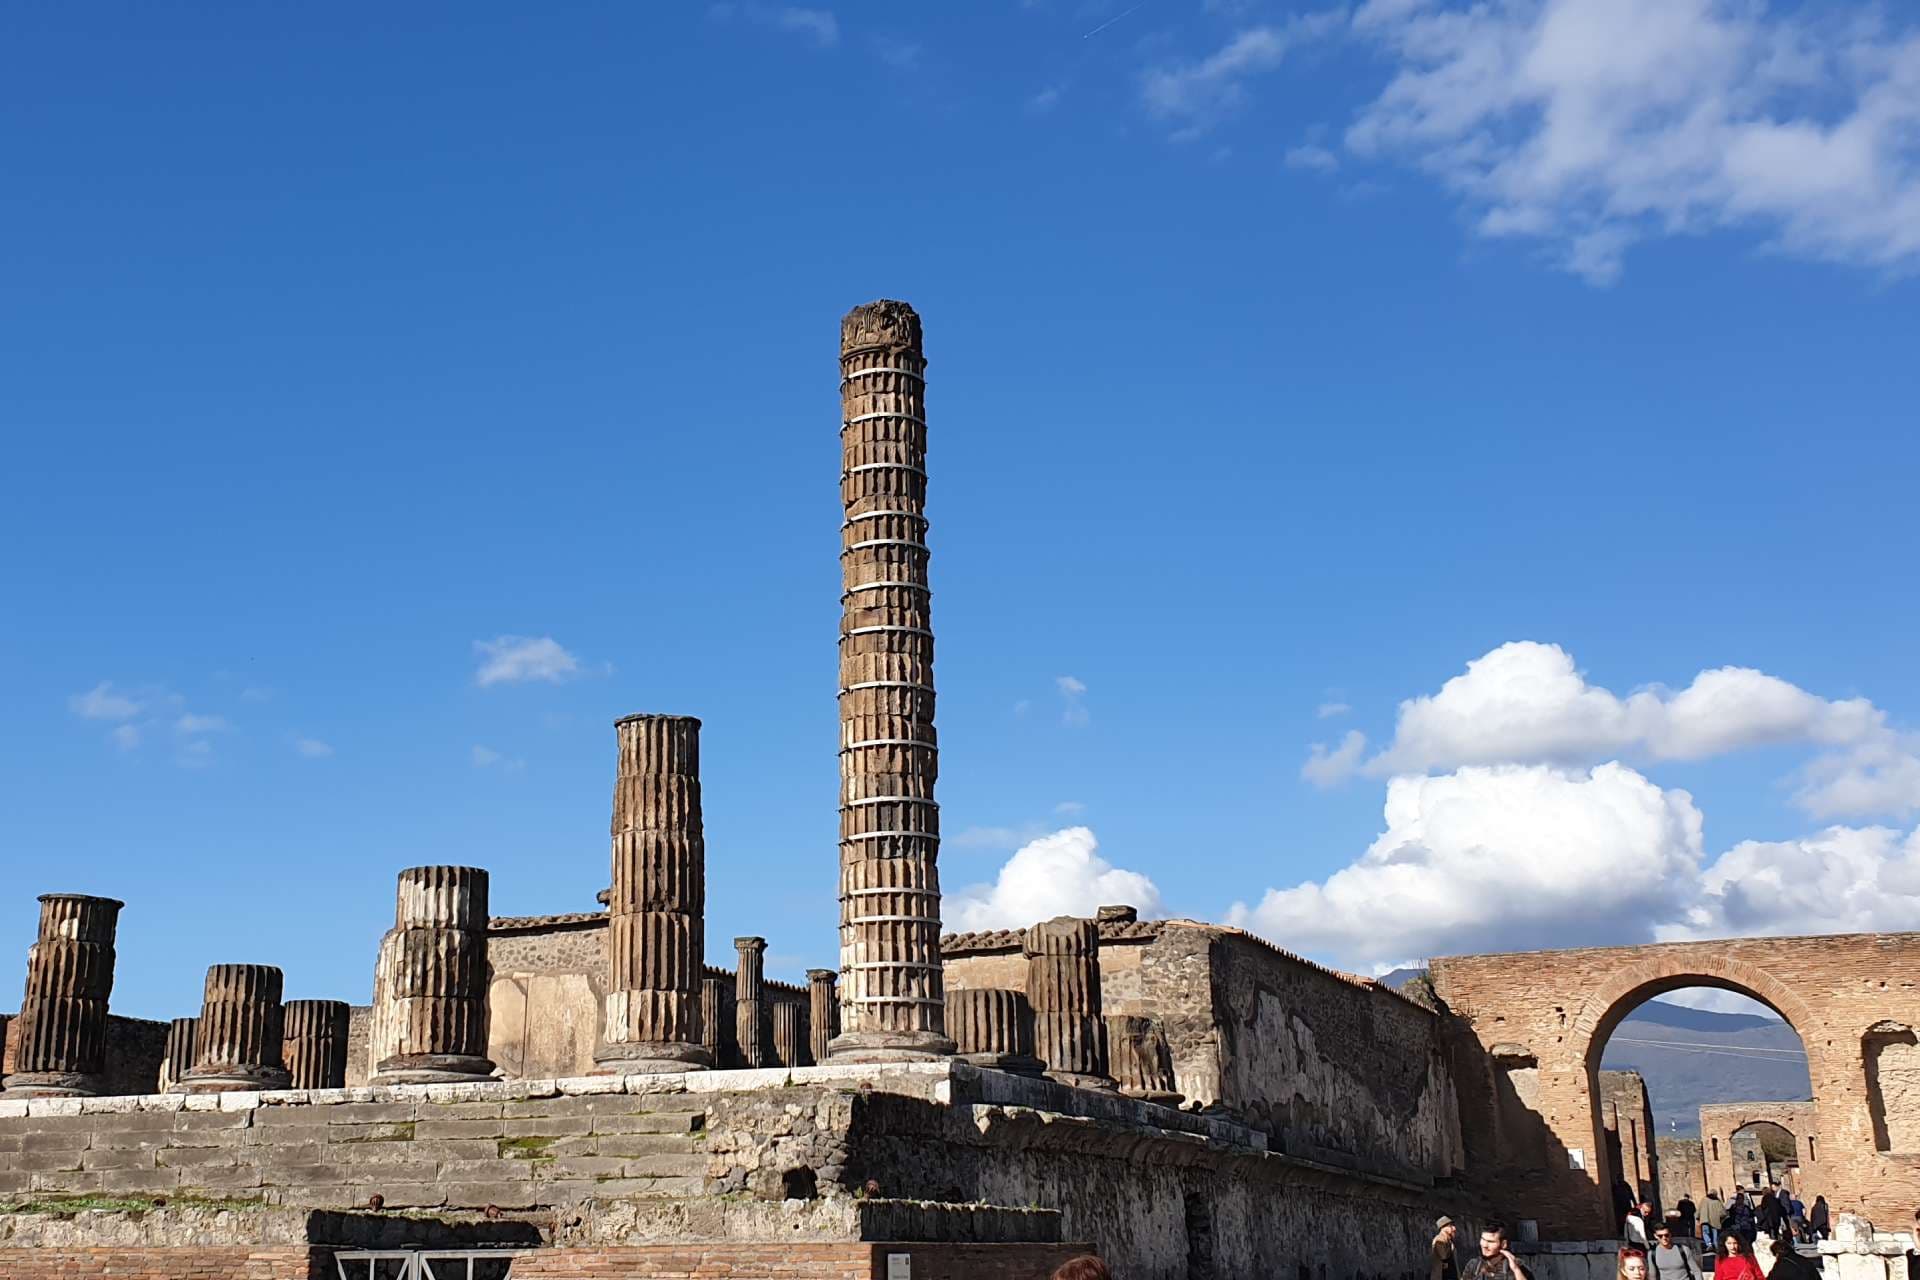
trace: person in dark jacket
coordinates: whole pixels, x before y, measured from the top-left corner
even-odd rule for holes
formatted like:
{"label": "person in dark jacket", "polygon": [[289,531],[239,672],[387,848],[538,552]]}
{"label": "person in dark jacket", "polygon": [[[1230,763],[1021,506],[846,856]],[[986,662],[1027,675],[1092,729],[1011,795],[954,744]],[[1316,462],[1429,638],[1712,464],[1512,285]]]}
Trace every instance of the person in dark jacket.
{"label": "person in dark jacket", "polygon": [[1782,1207],[1780,1197],[1772,1187],[1763,1190],[1755,1209],[1755,1218],[1758,1231],[1778,1239],[1784,1235],[1785,1214]]}
{"label": "person in dark jacket", "polygon": [[1820,1195],[1816,1199],[1808,1215],[1809,1234],[1814,1241],[1830,1238],[1830,1211],[1824,1196]]}
{"label": "person in dark jacket", "polygon": [[1782,1236],[1774,1240],[1772,1247],[1773,1265],[1769,1276],[1778,1280],[1820,1280],[1821,1268],[1800,1255],[1789,1238]]}

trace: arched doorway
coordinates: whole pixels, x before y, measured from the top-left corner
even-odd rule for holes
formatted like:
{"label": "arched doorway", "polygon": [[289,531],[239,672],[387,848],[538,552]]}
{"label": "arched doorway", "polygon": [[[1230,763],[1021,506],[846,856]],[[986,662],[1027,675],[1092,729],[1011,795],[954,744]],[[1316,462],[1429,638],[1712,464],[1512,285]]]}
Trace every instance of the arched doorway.
{"label": "arched doorway", "polygon": [[1792,1186],[1799,1168],[1796,1136],[1783,1126],[1771,1121],[1755,1121],[1734,1132],[1730,1141],[1735,1183],[1750,1191],[1774,1185]]}

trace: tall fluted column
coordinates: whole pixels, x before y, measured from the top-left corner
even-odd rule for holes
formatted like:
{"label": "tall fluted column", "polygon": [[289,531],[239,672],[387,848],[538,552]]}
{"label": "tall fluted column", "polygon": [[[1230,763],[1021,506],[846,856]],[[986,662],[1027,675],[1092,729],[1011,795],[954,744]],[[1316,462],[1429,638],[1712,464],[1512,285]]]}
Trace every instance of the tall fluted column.
{"label": "tall fluted column", "polygon": [[494,1066],[486,1056],[488,1040],[488,875],[483,869],[454,866],[427,866],[406,869],[398,877],[396,924],[382,939],[376,974],[370,1052],[376,1084],[457,1082],[490,1079]]}
{"label": "tall fluted column", "polygon": [[1110,1071],[1121,1092],[1130,1097],[1169,1106],[1178,1106],[1183,1098],[1178,1091],[1169,1047],[1160,1025],[1151,1018],[1133,1015],[1112,1015],[1105,1018]]}
{"label": "tall fluted column", "polygon": [[283,1059],[289,1073],[292,1089],[329,1089],[345,1087],[350,1009],[346,1002],[327,1000],[288,1001],[284,1010]]}
{"label": "tall fluted column", "polygon": [[1011,989],[971,988],[946,991],[946,1024],[955,1039],[959,1055],[979,1066],[1029,1076],[1040,1076],[1043,1066],[1034,1053],[1033,1012],[1024,994]]}
{"label": "tall fluted column", "polygon": [[925,362],[919,316],[903,302],[879,301],[855,308],[843,319],[841,332],[843,617],[840,636],[841,804],[841,1028],[830,1049],[842,1061],[916,1060],[953,1053],[944,1025],[938,856],[937,761],[926,503]]}
{"label": "tall fluted column", "polygon": [[203,1007],[196,1026],[194,1064],[175,1087],[178,1092],[201,1093],[287,1088],[290,1080],[283,1061],[284,1022],[282,970],[271,965],[219,964],[209,967],[205,982]]}
{"label": "tall fluted column", "polygon": [[771,1003],[771,1020],[773,1065],[791,1068],[807,1065],[807,1050],[805,1026],[805,1006],[795,1000],[779,1000]]}
{"label": "tall fluted column", "polygon": [[729,1007],[731,993],[735,983],[733,979],[702,977],[701,985],[703,1045],[714,1068],[724,1068],[736,1065],[737,1048],[733,1038],[733,1021]]}
{"label": "tall fluted column", "polygon": [[197,1016],[171,1019],[166,1039],[157,1084],[158,1091],[162,1093],[172,1092],[192,1067],[194,1062]]}
{"label": "tall fluted column", "polygon": [[15,1041],[13,1071],[4,1078],[4,1093],[11,1097],[97,1094],[103,1086],[106,1028],[115,961],[114,942],[120,900],[77,894],[41,895],[38,935],[29,950],[25,991],[12,1033]]}
{"label": "tall fluted column", "polygon": [[809,969],[807,973],[809,984],[809,1007],[810,1051],[813,1062],[823,1064],[828,1060],[829,1044],[836,1031],[838,1004],[837,986],[838,972],[831,969]]}
{"label": "tall fluted column", "polygon": [[756,936],[734,938],[738,959],[735,993],[736,1035],[743,1066],[753,1068],[768,1066],[767,1031],[771,1022],[765,1004],[764,971],[765,939]]}
{"label": "tall fluted column", "polygon": [[704,841],[699,772],[699,720],[689,716],[635,715],[616,721],[619,751],[612,820],[612,887],[610,891],[610,977],[604,1004],[604,1039],[595,1057],[600,1064],[623,1073],[704,1069],[715,1064],[702,1041],[701,982],[704,964]]}
{"label": "tall fluted column", "polygon": [[1063,916],[1029,927],[1023,947],[1028,963],[1027,994],[1035,1019],[1035,1054],[1045,1063],[1047,1076],[1060,1082],[1090,1088],[1113,1090],[1115,1083],[1108,1074],[1099,967],[1097,926],[1093,920]]}

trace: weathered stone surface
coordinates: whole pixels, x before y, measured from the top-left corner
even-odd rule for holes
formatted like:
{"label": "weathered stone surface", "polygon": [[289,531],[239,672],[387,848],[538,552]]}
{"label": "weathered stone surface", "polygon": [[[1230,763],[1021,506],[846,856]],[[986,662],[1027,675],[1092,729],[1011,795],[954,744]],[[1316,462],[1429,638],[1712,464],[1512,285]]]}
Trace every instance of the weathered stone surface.
{"label": "weathered stone surface", "polygon": [[283,1059],[289,1074],[291,1088],[300,1089],[340,1088],[345,1086],[350,1008],[345,1002],[326,1000],[287,1001],[284,1011]]}
{"label": "weathered stone surface", "polygon": [[198,1017],[174,1018],[169,1024],[157,1086],[162,1093],[170,1092],[193,1066]]}
{"label": "weathered stone surface", "polygon": [[1039,1075],[1044,1066],[1035,1055],[1033,1012],[1022,992],[1001,988],[963,988],[946,990],[946,1026],[955,1039],[958,1054],[979,1066],[1026,1075]]}
{"label": "weathered stone surface", "polygon": [[289,1079],[283,1060],[284,1043],[283,974],[276,966],[226,963],[209,967],[205,981],[203,1006],[195,1028],[193,1065],[175,1087],[183,1093],[202,1094],[287,1088]]}
{"label": "weathered stone surface", "polygon": [[639,715],[616,721],[619,752],[612,821],[612,886],[609,892],[609,974],[604,1004],[603,1041],[595,1056],[602,1065],[621,1072],[676,1071],[715,1065],[703,1038],[701,979],[704,965],[705,852],[699,776],[699,721],[691,717]]}
{"label": "weathered stone surface", "polygon": [[810,1065],[811,1059],[807,1031],[806,1005],[791,999],[771,1002],[771,1038],[773,1065],[792,1067]]}
{"label": "weathered stone surface", "polygon": [[736,1035],[741,1065],[749,1069],[770,1065],[770,1047],[771,1017],[765,997],[764,961],[766,939],[756,936],[742,936],[734,939],[738,960],[734,998]]}
{"label": "weathered stone surface", "polygon": [[1168,1106],[1178,1106],[1182,1097],[1177,1089],[1170,1050],[1165,1036],[1152,1018],[1136,1015],[1109,1015],[1105,1017],[1109,1069],[1121,1092],[1128,1096]]}
{"label": "weathered stone surface", "polygon": [[450,1083],[488,1079],[494,1068],[486,1053],[488,1038],[487,970],[488,874],[478,867],[426,866],[406,869],[398,877],[396,924],[383,938],[377,963],[370,1045],[375,1083]]}
{"label": "weathered stone surface", "polygon": [[20,1011],[6,1030],[11,1049],[11,1067],[3,1082],[6,1097],[77,1096],[101,1092],[106,1064],[106,1031],[115,960],[114,940],[118,914],[124,904],[114,899],[74,894],[41,895],[38,934],[29,951],[26,983]]}
{"label": "weathered stone surface", "polygon": [[1035,1051],[1050,1078],[1079,1087],[1109,1089],[1116,1087],[1108,1072],[1105,1030],[1102,1015],[1098,930],[1094,920],[1063,916],[1032,926],[1025,935],[1024,952],[1028,963],[1027,998],[1033,1010]]}
{"label": "weathered stone surface", "polygon": [[953,1052],[945,1031],[940,947],[939,828],[934,793],[937,767],[927,534],[924,359],[919,318],[904,302],[880,301],[856,308],[843,319],[841,336],[843,617],[840,636],[841,802],[841,1025],[829,1051],[842,1061],[908,1060]]}
{"label": "weathered stone surface", "polygon": [[838,1012],[837,971],[829,969],[809,969],[807,973],[809,1000],[809,1047],[811,1063],[825,1063],[828,1059],[830,1041],[837,1032]]}

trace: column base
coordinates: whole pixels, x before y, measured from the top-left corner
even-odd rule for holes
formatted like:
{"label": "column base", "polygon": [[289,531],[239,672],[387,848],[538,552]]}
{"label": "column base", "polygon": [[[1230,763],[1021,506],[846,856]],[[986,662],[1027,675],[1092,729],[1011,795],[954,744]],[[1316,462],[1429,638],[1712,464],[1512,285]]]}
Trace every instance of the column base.
{"label": "column base", "polygon": [[704,1045],[673,1041],[640,1041],[628,1043],[602,1045],[595,1052],[595,1063],[599,1073],[614,1074],[660,1074],[711,1070],[715,1063]]}
{"label": "column base", "polygon": [[985,1069],[996,1070],[1026,1077],[1041,1077],[1044,1073],[1044,1064],[1036,1058],[1027,1055],[990,1053],[959,1054],[963,1060]]}
{"label": "column base", "polygon": [[868,1032],[845,1032],[829,1041],[829,1065],[927,1061],[951,1057],[957,1052],[955,1042],[945,1036],[930,1032]]}
{"label": "column base", "polygon": [[486,1057],[454,1054],[410,1054],[391,1057],[379,1062],[368,1083],[375,1085],[388,1085],[484,1082],[494,1078],[495,1065]]}
{"label": "column base", "polygon": [[291,1088],[290,1075],[285,1069],[218,1066],[203,1071],[191,1070],[174,1083],[170,1092],[192,1094],[251,1091],[285,1090]]}
{"label": "column base", "polygon": [[1121,1089],[1121,1093],[1128,1098],[1163,1106],[1178,1109],[1184,1101],[1184,1095],[1177,1092],[1146,1090],[1135,1090]]}
{"label": "column base", "polygon": [[46,1072],[21,1072],[5,1076],[0,1082],[0,1097],[13,1098],[38,1098],[97,1096],[101,1091],[105,1083],[100,1076],[78,1073]]}
{"label": "column base", "polygon": [[1118,1092],[1117,1082],[1109,1076],[1063,1071],[1046,1071],[1045,1077],[1059,1083],[1073,1087],[1105,1092]]}

